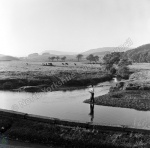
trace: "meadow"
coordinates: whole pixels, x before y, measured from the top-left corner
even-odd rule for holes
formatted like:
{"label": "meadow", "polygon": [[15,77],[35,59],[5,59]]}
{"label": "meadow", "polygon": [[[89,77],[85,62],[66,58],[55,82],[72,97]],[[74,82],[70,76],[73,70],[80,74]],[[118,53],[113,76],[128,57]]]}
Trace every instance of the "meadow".
{"label": "meadow", "polygon": [[35,91],[35,90],[39,91],[44,87],[48,87],[55,83],[59,81],[65,81],[65,82],[61,84],[59,88],[55,88],[58,89],[64,87],[85,87],[91,84],[97,84],[97,83],[106,81],[112,79],[112,76],[111,76],[105,72],[104,71],[100,65],[101,64],[92,64],[77,62],[48,62],[53,64],[53,66],[43,66],[44,63],[38,62],[28,62],[18,61],[16,62],[0,62],[0,89],[3,90],[8,90],[17,89],[21,87],[30,86],[34,86],[34,90],[29,89],[27,90]]}

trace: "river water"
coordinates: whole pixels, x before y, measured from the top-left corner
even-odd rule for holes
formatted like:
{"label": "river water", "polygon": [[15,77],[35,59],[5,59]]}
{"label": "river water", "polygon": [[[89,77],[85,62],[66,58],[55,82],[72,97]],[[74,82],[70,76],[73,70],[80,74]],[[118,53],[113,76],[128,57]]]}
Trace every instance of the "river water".
{"label": "river water", "polygon": [[[88,89],[79,89],[81,90],[65,91],[59,91],[40,93],[15,92],[4,91],[0,91],[0,108],[4,109],[13,110],[26,113],[45,116],[51,117],[68,120],[72,120],[82,122],[90,122],[95,124],[110,125],[122,125],[126,126],[139,128],[150,129],[150,111],[139,111],[132,109],[113,107],[101,106],[97,105],[91,106],[89,104],[83,103],[84,100],[90,98],[90,93],[89,95]],[[111,84],[110,82],[106,82],[100,84],[95,87],[95,96],[99,96],[108,93]]]}

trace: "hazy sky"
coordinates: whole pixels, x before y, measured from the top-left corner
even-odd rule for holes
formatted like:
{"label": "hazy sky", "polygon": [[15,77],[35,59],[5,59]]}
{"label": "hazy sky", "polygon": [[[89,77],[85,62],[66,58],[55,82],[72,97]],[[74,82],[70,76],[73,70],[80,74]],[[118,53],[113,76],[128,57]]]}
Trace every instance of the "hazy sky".
{"label": "hazy sky", "polygon": [[150,0],[0,0],[0,54],[3,54],[17,56],[25,56],[30,53],[37,52],[39,53],[45,50],[56,50],[65,51],[80,52],[95,48],[104,47],[111,47],[118,46],[124,43],[127,38],[131,38],[134,48],[143,44],[149,43],[150,39]]}

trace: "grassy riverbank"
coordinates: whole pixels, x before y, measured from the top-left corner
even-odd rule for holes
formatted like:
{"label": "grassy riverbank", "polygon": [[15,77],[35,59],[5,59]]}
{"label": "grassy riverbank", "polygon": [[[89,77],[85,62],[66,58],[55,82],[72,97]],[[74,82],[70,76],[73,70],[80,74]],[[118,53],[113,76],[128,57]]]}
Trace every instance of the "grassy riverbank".
{"label": "grassy riverbank", "polygon": [[[19,91],[32,91],[30,92],[39,91],[50,91],[75,88],[76,87],[85,87],[91,84],[99,84],[97,83],[108,81],[112,79],[112,76],[108,74],[101,69],[100,65],[91,65],[79,63],[78,62],[76,66],[70,65],[73,64],[69,62],[70,66],[60,66],[58,65],[53,67],[49,66],[43,66],[38,63],[32,63],[27,66],[25,63],[14,63],[14,65],[9,65],[7,70],[2,68],[1,67],[0,76],[0,90],[12,90],[16,89]],[[17,71],[16,69],[17,66]]]}
{"label": "grassy riverbank", "polygon": [[[143,111],[149,111],[150,109],[150,71],[148,67],[150,66],[150,65],[148,62],[147,64],[143,63],[140,63],[136,64],[130,65],[130,69],[134,71],[134,73],[130,75],[130,76],[129,80],[116,83],[118,84],[113,86],[112,86],[109,93],[95,98],[95,104],[100,105],[116,107],[129,108],[130,108]],[[88,103],[90,102],[90,100],[86,100],[83,102]]]}
{"label": "grassy riverbank", "polygon": [[32,143],[41,143],[47,145],[59,146],[64,147],[84,147],[88,148],[92,147],[119,148],[131,148],[135,147],[137,148],[141,148],[143,147],[148,148],[150,145],[149,138],[150,140],[150,134],[146,133],[138,132],[115,131],[91,128],[87,127],[69,126],[61,124],[49,123],[39,122],[26,119],[22,119],[10,117],[8,117],[0,115],[0,131],[2,136],[5,137],[5,140],[10,141],[7,139],[10,139],[20,141],[24,141]]}
{"label": "grassy riverbank", "polygon": [[[146,111],[150,110],[150,92],[145,90],[137,90],[139,91],[133,90],[127,90],[129,91],[125,90],[127,91],[119,91],[106,94],[95,98],[95,104],[98,105],[110,106],[114,107],[131,108],[133,109]],[[84,101],[86,103],[90,103],[90,101],[89,99]]]}

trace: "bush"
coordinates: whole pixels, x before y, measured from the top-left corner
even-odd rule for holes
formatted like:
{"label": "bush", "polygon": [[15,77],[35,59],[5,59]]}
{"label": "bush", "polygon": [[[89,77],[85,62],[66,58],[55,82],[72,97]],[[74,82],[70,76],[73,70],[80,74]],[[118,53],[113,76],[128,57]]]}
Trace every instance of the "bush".
{"label": "bush", "polygon": [[119,67],[118,72],[117,70],[117,75],[120,76],[122,77],[120,78],[128,79],[130,74],[129,69],[129,68],[125,66],[123,67]]}
{"label": "bush", "polygon": [[116,72],[116,70],[113,66],[110,70],[110,74],[114,75]]}

